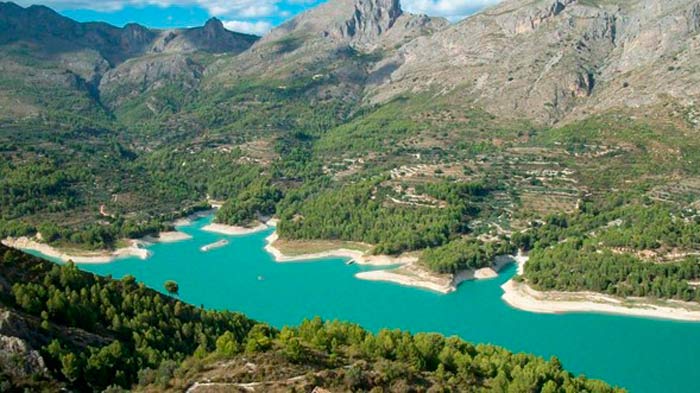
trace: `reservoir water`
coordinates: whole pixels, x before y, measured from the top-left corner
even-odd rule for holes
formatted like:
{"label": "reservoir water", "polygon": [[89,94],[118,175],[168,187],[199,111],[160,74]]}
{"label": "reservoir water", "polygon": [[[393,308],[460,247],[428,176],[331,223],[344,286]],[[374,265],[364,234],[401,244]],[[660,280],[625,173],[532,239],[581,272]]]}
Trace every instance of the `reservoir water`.
{"label": "reservoir water", "polygon": [[[501,300],[501,285],[515,273],[515,267],[509,267],[498,279],[463,283],[456,292],[446,295],[389,283],[363,281],[355,278],[354,274],[369,267],[345,264],[345,260],[336,258],[294,263],[276,263],[263,248],[271,230],[247,236],[232,237],[205,232],[199,229],[212,218],[205,218],[178,229],[193,236],[190,240],[169,244],[155,244],[149,247],[153,254],[148,260],[124,259],[109,264],[79,265],[84,270],[117,278],[130,274],[154,289],[162,291],[165,280],[176,280],[180,287],[180,296],[184,301],[214,309],[238,311],[278,327],[315,316],[352,321],[374,331],[383,328],[398,328],[416,332],[439,332],[446,335],[457,335],[471,342],[496,344],[510,350],[534,353],[544,357],[557,356],[568,370],[626,388],[632,392],[700,392],[700,324],[598,314],[573,314],[551,315],[530,313],[511,308]],[[222,239],[230,241],[224,246],[203,253],[199,248]]]}

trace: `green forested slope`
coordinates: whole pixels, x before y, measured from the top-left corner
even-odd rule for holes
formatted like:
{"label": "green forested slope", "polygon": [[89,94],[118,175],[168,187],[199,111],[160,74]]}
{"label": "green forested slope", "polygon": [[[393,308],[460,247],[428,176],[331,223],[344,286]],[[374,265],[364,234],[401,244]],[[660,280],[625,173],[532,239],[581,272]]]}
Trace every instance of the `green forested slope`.
{"label": "green forested slope", "polygon": [[542,226],[514,237],[515,242],[521,246],[532,249],[529,260],[525,268],[525,276],[529,283],[538,288],[546,290],[579,291],[595,291],[623,297],[631,296],[692,301],[700,301],[700,295],[695,284],[700,278],[700,260],[697,251],[700,247],[700,220],[694,212],[678,210],[652,203],[624,203],[612,200],[612,205],[585,204],[578,214],[570,216],[552,216]]}

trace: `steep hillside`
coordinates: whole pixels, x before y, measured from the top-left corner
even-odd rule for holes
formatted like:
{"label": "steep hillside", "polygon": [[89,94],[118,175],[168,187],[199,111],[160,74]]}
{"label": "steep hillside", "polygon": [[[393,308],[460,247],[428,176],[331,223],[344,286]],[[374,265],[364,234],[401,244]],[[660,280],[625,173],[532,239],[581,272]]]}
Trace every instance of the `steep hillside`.
{"label": "steep hillside", "polygon": [[667,97],[689,104],[698,95],[697,72],[693,64],[697,62],[698,5],[695,1],[681,0],[664,2],[634,1],[618,2],[562,0],[513,0],[483,11],[429,37],[420,38],[408,44],[378,66],[396,68],[385,79],[370,88],[370,95],[376,103],[397,95],[422,90],[442,94],[458,89],[464,98],[494,114],[507,117],[525,117],[546,123],[622,107],[641,107],[662,101]]}
{"label": "steep hillside", "polygon": [[[243,78],[271,78],[279,80],[302,77],[328,80],[333,79],[333,86],[327,89],[327,94],[357,101],[361,98],[369,66],[387,53],[391,53],[403,44],[419,36],[427,36],[447,26],[448,22],[443,19],[405,13],[397,0],[331,0],[296,17],[274,29],[259,41],[248,51],[232,61],[212,69],[213,81],[229,85]],[[350,93],[342,94],[348,88]]]}
{"label": "steep hillside", "polygon": [[[193,54],[198,52],[238,54],[251,46],[258,37],[226,31],[220,20],[212,19],[205,26],[186,29],[154,30],[135,24],[130,24],[120,28],[103,23],[78,23],[43,6],[20,7],[13,3],[0,4],[0,69],[5,77],[0,83],[3,88],[0,94],[0,107],[8,109],[0,116],[11,119],[51,115],[51,109],[65,109],[78,100],[80,111],[108,112],[134,96],[170,85],[190,91],[200,80],[203,66]],[[64,95],[58,103],[49,98],[57,95],[56,90]]]}

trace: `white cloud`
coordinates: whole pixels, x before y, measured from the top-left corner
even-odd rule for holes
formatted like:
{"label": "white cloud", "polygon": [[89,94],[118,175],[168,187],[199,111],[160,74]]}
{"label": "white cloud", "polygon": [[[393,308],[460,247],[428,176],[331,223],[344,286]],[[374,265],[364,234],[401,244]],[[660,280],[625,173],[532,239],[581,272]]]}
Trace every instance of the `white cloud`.
{"label": "white cloud", "polygon": [[87,9],[99,11],[117,11],[129,6],[138,6],[153,5],[162,7],[173,6],[191,6],[195,5],[206,9],[212,16],[237,15],[241,17],[253,17],[270,16],[276,13],[278,9],[277,5],[283,0],[15,0],[21,5],[26,6],[38,3],[61,10],[70,9]]}
{"label": "white cloud", "polygon": [[409,12],[422,14],[426,14],[432,16],[441,16],[453,21],[461,19],[483,8],[499,3],[502,0],[402,0],[403,9]]}
{"label": "white cloud", "polygon": [[237,14],[242,17],[248,18],[252,18],[269,16],[275,14],[279,12],[278,8],[274,5],[270,4],[263,4],[247,7],[241,10]]}
{"label": "white cloud", "polygon": [[[268,17],[285,18],[290,16],[284,4],[309,5],[315,3],[319,0],[15,0],[20,4],[25,6],[35,3],[40,3],[60,10],[71,9],[89,9],[99,11],[117,11],[127,6],[139,6],[152,5],[164,7],[175,5],[180,6],[198,6],[204,8],[211,15],[234,20],[263,18]],[[402,0],[403,8],[408,12],[427,14],[433,16],[442,16],[454,21],[471,14],[485,7],[498,3],[501,0]]]}
{"label": "white cloud", "polygon": [[277,4],[280,3],[280,0],[195,0],[188,3],[195,3],[208,11],[212,16],[234,16],[247,18],[271,16],[278,12]]}
{"label": "white cloud", "polygon": [[244,33],[259,35],[264,35],[272,28],[272,24],[268,22],[262,21],[253,22],[247,21],[229,20],[223,22],[224,27],[228,30],[237,32]]}

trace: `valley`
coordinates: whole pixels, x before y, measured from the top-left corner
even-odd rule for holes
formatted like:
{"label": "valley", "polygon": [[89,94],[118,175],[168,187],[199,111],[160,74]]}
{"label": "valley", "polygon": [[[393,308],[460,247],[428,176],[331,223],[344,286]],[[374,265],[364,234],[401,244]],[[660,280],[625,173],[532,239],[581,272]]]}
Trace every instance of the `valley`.
{"label": "valley", "polygon": [[[201,27],[154,29],[132,23],[119,28],[102,22],[78,23],[46,7],[0,3],[0,234],[3,244],[100,274],[131,275],[157,291],[169,277],[140,269],[159,260],[158,251],[196,241],[207,256],[190,254],[192,262],[223,256],[241,238],[270,240],[241,251],[246,256],[265,248],[279,261],[319,258],[353,258],[362,289],[387,287],[386,281],[430,290],[430,297],[463,298],[464,287],[492,286],[489,296],[500,303],[502,284],[513,269],[503,258],[529,259],[504,288],[510,305],[536,312],[600,312],[695,321],[700,307],[700,146],[697,102],[700,7],[695,1],[506,0],[457,22],[403,11],[398,0],[330,0],[297,15],[261,37],[229,31],[214,17]],[[387,327],[455,334],[484,343],[490,338],[454,328],[459,320],[424,326],[402,318],[374,322],[364,314],[324,313],[326,305],[306,310],[310,315],[361,322],[369,329]],[[279,328],[302,321],[258,312],[266,307],[279,310],[279,303],[250,305],[183,295],[183,300],[215,309],[246,312]],[[142,355],[150,360],[133,368],[121,387],[133,386],[137,370],[194,356],[196,345],[173,356]],[[615,325],[673,326],[691,340],[696,325],[632,319]],[[544,350],[503,339],[495,343],[549,357],[561,346]],[[184,222],[197,223],[213,214],[213,219],[195,235],[178,232]],[[54,362],[50,368],[60,384],[80,384]],[[36,317],[38,308],[24,307],[7,290],[6,303]],[[495,390],[495,374],[468,380]],[[421,387],[442,386],[433,374],[421,374]],[[592,314],[574,314],[546,319],[616,318]],[[297,377],[302,370],[292,365],[274,381]],[[692,357],[674,345],[669,354],[692,363]],[[51,322],[71,326],[74,321],[50,313]],[[688,391],[688,381],[669,386],[667,391]],[[418,308],[419,298],[393,306]],[[396,286],[398,290],[429,296],[424,291]],[[262,334],[274,341],[283,339],[268,329]],[[645,387],[622,377],[622,386]],[[201,345],[211,352],[214,337]],[[303,268],[310,274],[323,263]],[[0,284],[11,276],[3,268]],[[242,334],[234,346],[248,343]],[[585,373],[590,361],[575,369]],[[544,390],[544,380],[530,384]]]}

